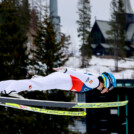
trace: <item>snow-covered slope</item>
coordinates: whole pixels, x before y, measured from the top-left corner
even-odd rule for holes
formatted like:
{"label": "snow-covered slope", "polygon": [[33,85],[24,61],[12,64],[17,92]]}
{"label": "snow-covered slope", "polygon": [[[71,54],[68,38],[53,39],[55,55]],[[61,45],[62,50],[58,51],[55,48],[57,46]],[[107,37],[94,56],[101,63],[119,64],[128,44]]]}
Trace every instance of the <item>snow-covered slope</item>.
{"label": "snow-covered slope", "polygon": [[89,60],[89,66],[86,68],[82,69],[80,68],[81,62],[81,57],[77,56],[78,57],[70,57],[68,61],[66,62],[65,66],[71,68],[75,68],[77,70],[84,72],[91,73],[98,76],[99,75],[103,72],[112,72],[118,80],[119,79],[134,79],[134,59],[131,59],[119,60],[118,66],[121,71],[117,72],[119,73],[115,72],[114,73],[115,63],[114,59],[107,58],[103,58],[92,56],[91,60]]}

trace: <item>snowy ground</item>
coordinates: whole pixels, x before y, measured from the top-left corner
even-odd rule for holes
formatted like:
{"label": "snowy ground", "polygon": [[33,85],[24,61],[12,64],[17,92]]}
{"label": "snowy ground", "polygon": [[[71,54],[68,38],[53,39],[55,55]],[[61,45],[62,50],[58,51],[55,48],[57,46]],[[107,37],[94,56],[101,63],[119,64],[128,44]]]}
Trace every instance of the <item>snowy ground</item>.
{"label": "snowy ground", "polygon": [[92,56],[92,58],[89,62],[90,66],[86,67],[88,68],[80,69],[81,61],[81,60],[80,56],[75,56],[77,57],[70,57],[68,61],[66,62],[65,66],[71,68],[75,68],[77,70],[84,72],[91,73],[98,76],[100,74],[103,72],[112,72],[118,80],[119,79],[134,79],[134,59],[130,59],[120,60],[118,64],[119,68],[121,71],[117,73],[117,71],[115,74],[114,69],[115,63],[113,59],[107,58],[103,58]]}

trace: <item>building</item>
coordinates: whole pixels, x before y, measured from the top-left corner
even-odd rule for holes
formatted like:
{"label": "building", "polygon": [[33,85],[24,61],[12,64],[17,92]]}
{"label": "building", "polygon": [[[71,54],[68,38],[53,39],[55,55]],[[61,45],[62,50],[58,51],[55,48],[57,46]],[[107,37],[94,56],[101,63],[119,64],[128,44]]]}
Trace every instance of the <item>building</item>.
{"label": "building", "polygon": [[[91,47],[92,49],[93,55],[113,55],[113,51],[111,51],[113,47],[113,46],[108,44],[107,41],[109,37],[109,35],[107,33],[111,28],[108,21],[98,20],[96,20],[93,26],[91,31],[92,43]],[[134,13],[131,7],[130,1],[128,0],[122,0],[124,5],[125,10],[126,22],[126,27],[125,29],[126,33],[126,37],[125,44],[126,44],[125,48],[127,55],[127,57],[134,56]]]}

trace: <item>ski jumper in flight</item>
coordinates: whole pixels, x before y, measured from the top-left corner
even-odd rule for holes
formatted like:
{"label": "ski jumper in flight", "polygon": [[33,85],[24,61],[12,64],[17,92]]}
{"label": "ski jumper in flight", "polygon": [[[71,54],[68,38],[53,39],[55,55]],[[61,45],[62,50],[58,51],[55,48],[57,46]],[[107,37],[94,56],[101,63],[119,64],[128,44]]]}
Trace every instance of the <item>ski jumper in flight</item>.
{"label": "ski jumper in flight", "polygon": [[55,68],[54,70],[58,71],[44,77],[40,76],[32,78],[33,79],[15,80],[11,80],[1,81],[0,84],[0,91],[4,91],[4,93],[9,95],[10,96],[15,97],[20,96],[16,93],[27,90],[30,91],[38,90],[42,91],[46,90],[57,89],[69,91],[82,92],[84,92],[95,89],[101,90],[101,93],[103,93],[107,92],[115,87],[116,83],[116,80],[114,76],[110,73],[102,73],[102,75],[98,77],[95,76],[90,74],[84,74],[80,72],[71,70],[68,69],[63,67],[64,68]]}

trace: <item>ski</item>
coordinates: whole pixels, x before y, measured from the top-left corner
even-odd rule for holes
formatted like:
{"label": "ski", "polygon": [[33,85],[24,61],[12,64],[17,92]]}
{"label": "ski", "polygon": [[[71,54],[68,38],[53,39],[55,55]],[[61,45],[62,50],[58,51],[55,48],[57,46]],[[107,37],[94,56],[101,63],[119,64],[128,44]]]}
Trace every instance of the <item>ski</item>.
{"label": "ski", "polygon": [[29,111],[34,112],[46,114],[56,115],[69,116],[86,116],[86,112],[82,111],[77,112],[75,111],[65,111],[53,110],[40,108],[28,106],[16,104],[14,103],[0,103],[0,106],[3,106],[17,109]]}
{"label": "ski", "polygon": [[128,100],[124,101],[112,102],[108,102],[94,103],[79,103],[72,107],[73,108],[106,108],[117,107],[124,106],[128,104]]}
{"label": "ski", "polygon": [[71,102],[55,101],[40,100],[26,99],[20,99],[5,97],[0,97],[0,102],[5,103],[13,103],[22,105],[37,106],[53,107],[57,107],[72,108],[101,108],[116,107],[124,106],[128,104],[128,100],[124,101],[111,102],[107,102],[91,103],[87,103]]}

